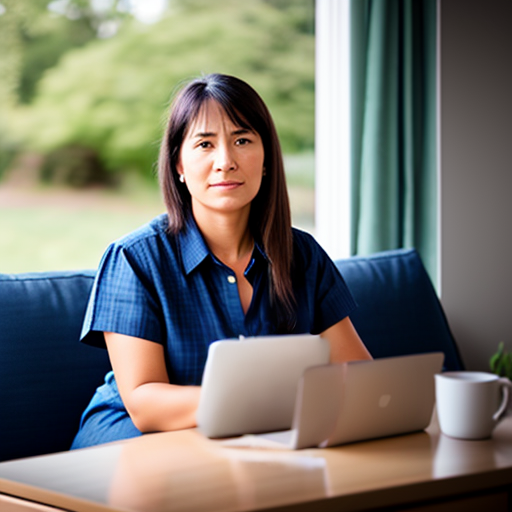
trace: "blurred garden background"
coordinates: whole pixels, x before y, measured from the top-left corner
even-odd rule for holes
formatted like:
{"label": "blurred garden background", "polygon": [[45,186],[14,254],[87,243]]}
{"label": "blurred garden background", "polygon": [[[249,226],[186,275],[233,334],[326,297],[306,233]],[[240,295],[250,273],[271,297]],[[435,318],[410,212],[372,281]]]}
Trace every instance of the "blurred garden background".
{"label": "blurred garden background", "polygon": [[159,144],[172,95],[184,81],[208,72],[232,73],[246,80],[258,90],[273,114],[283,147],[294,225],[313,232],[314,228],[314,0],[0,0],[0,273],[63,269],[95,268],[107,244],[164,211],[154,172]]}

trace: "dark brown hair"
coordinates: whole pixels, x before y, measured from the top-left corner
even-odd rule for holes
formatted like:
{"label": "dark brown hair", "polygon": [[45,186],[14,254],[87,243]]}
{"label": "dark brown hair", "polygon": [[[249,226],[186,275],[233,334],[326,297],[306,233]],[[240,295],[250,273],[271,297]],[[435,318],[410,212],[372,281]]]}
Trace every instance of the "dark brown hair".
{"label": "dark brown hair", "polygon": [[184,87],[173,102],[165,133],[161,145],[158,165],[159,179],[169,219],[169,232],[176,234],[185,228],[186,220],[191,210],[191,198],[186,186],[180,183],[177,169],[182,143],[189,127],[196,118],[205,102],[211,99],[220,105],[235,125],[255,131],[261,137],[264,149],[264,164],[266,172],[259,191],[251,204],[249,224],[253,237],[261,243],[270,261],[270,269],[271,299],[274,307],[279,311],[280,325],[286,316],[285,322],[290,330],[293,323],[294,299],[292,290],[291,273],[293,244],[291,225],[291,217],[281,149],[274,123],[266,105],[256,91],[245,82],[233,76],[217,74],[211,74],[204,77],[194,80]]}

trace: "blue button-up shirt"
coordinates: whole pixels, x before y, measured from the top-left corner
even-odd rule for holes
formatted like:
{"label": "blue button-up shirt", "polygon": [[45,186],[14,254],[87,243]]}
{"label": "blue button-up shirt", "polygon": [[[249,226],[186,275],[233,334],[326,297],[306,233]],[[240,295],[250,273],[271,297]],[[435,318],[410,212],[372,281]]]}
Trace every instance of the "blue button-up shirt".
{"label": "blue button-up shirt", "polygon": [[[277,332],[276,320],[269,301],[268,261],[264,250],[257,244],[244,274],[253,287],[253,296],[248,312],[244,314],[240,300],[234,272],[211,253],[193,219],[189,220],[186,230],[175,236],[167,232],[167,215],[163,214],[133,233],[113,243],[107,250],[101,262],[90,298],[82,333],[83,342],[104,346],[103,332],[115,332],[163,344],[170,383],[200,385],[209,345],[214,341],[221,339],[273,334]],[[294,229],[293,287],[297,305],[294,333],[320,333],[348,315],[356,305],[344,281],[333,263],[309,234]]]}

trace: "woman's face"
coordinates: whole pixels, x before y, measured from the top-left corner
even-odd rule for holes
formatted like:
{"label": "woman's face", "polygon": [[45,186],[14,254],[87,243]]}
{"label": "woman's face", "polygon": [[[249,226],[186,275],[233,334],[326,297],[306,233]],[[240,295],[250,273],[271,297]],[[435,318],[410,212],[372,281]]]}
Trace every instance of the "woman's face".
{"label": "woman's face", "polygon": [[258,133],[235,125],[219,104],[213,100],[208,100],[201,109],[197,118],[190,126],[184,137],[176,170],[186,181],[180,186],[187,186],[192,198],[192,206],[194,214],[218,212],[230,213],[250,210],[250,204],[259,191],[263,175],[264,151],[262,140]]}

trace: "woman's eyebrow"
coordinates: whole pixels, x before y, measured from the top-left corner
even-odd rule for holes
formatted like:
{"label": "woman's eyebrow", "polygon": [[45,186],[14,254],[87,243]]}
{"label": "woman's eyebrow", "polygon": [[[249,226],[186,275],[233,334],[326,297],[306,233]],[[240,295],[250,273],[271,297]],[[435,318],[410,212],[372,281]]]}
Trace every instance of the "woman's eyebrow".
{"label": "woman's eyebrow", "polygon": [[[204,138],[215,137],[217,134],[214,132],[197,132],[194,136],[194,138]],[[238,136],[236,135],[241,135],[250,133],[254,133],[253,130],[244,128],[240,128],[231,132],[231,135]]]}
{"label": "woman's eyebrow", "polygon": [[194,136],[194,138],[203,138],[212,137],[216,135],[214,132],[197,132]]}

